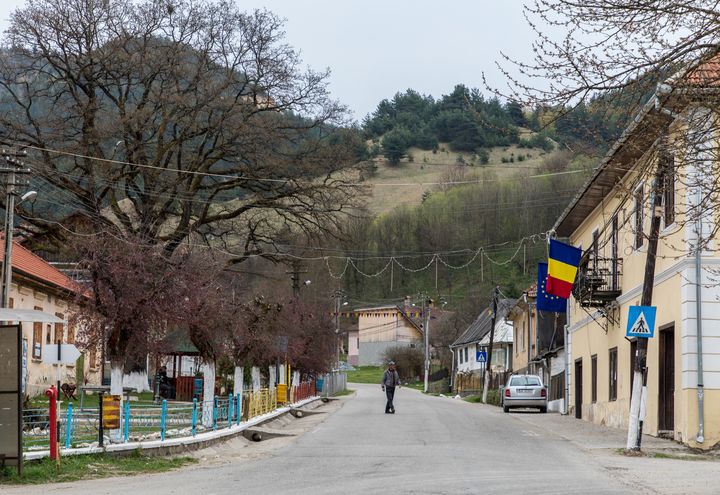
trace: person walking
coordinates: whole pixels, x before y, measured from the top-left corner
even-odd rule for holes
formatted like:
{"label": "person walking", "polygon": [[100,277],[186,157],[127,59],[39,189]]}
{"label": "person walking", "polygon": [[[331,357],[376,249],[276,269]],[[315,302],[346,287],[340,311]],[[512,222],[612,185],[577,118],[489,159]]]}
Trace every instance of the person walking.
{"label": "person walking", "polygon": [[393,402],[395,392],[395,388],[400,386],[400,378],[393,361],[388,362],[388,369],[384,372],[381,384],[383,390],[386,394],[387,400],[385,411],[386,414],[394,414],[395,410]]}

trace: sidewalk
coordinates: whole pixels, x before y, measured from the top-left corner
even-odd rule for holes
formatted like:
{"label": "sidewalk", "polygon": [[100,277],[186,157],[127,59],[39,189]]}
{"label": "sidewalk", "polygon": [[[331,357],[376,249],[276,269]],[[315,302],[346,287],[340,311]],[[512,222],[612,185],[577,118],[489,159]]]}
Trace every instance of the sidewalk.
{"label": "sidewalk", "polygon": [[[514,411],[509,416],[570,441],[579,448],[587,451],[624,449],[627,442],[627,430],[600,425],[570,416],[562,415],[557,413],[539,414],[534,412]],[[641,448],[645,454],[665,454],[681,456],[693,456],[700,455],[715,458],[718,455],[708,454],[701,454],[678,442],[672,440],[643,435]]]}

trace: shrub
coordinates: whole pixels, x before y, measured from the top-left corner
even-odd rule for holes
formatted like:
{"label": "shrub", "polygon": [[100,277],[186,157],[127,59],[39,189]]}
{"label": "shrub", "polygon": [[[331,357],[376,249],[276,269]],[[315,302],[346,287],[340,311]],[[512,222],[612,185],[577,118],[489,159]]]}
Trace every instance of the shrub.
{"label": "shrub", "polygon": [[423,374],[424,360],[424,355],[423,350],[419,347],[396,346],[387,349],[383,355],[384,362],[394,361],[398,372],[401,378],[405,380],[412,379]]}
{"label": "shrub", "polygon": [[477,153],[479,160],[482,165],[488,164],[489,160],[489,154],[487,150],[485,149],[479,149]]}

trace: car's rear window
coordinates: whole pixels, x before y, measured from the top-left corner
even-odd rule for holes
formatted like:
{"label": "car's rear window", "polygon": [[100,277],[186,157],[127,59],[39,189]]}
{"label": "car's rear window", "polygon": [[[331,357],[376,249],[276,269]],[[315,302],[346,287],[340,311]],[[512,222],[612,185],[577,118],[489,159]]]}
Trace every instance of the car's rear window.
{"label": "car's rear window", "polygon": [[541,384],[539,378],[532,376],[515,376],[517,377],[512,377],[510,382],[510,386],[540,386]]}

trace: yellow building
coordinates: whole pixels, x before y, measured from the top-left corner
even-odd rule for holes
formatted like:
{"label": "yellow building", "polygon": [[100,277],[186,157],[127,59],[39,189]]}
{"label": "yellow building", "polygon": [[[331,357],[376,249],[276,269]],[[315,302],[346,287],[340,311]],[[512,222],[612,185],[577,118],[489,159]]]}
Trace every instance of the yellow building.
{"label": "yellow building", "polygon": [[[695,447],[712,448],[720,441],[720,284],[712,281],[712,271],[720,265],[720,257],[713,251],[702,252],[699,266],[703,279],[699,292],[696,283],[696,232],[713,233],[714,215],[706,214],[694,215],[696,201],[716,179],[711,156],[705,152],[717,137],[705,127],[716,116],[707,96],[705,78],[718,64],[692,68],[661,85],[554,226],[557,236],[584,250],[573,294],[568,302],[566,350],[568,354],[567,377],[569,412],[579,418],[616,427],[627,427],[636,343],[625,338],[629,306],[640,304],[650,228],[653,177],[660,163],[670,164],[671,176],[663,183],[663,205],[655,210],[661,222],[652,304],[657,307],[655,334],[648,342],[647,411],[643,429],[647,434],[668,436]],[[702,311],[701,323],[703,352],[698,354],[698,308]],[[698,383],[704,383],[704,407],[699,411]],[[704,440],[698,442],[700,412],[704,413]],[[705,369],[699,380],[698,363]]]}

